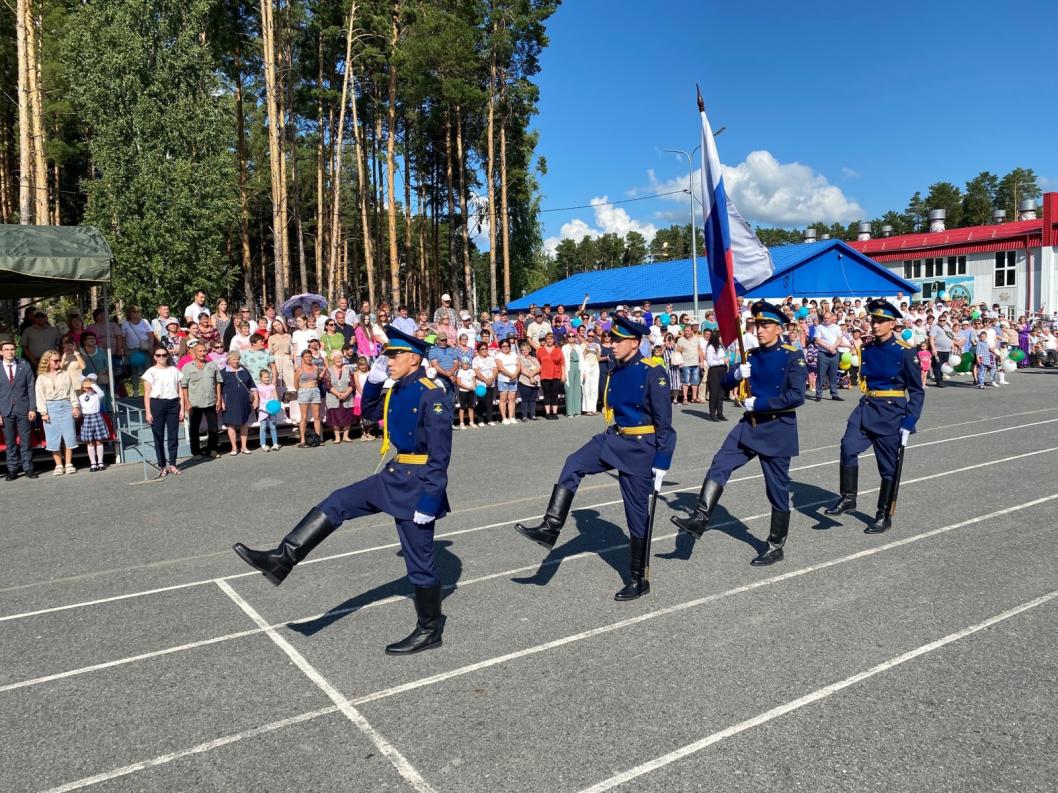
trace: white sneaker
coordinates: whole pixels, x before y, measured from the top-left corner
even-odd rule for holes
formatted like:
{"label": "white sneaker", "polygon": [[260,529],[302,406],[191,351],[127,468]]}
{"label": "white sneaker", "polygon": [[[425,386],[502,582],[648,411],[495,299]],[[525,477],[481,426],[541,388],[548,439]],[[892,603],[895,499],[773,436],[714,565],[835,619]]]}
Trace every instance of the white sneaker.
{"label": "white sneaker", "polygon": [[280,451],[281,448],[280,445],[276,444],[272,447],[273,452],[274,451]]}
{"label": "white sneaker", "polygon": [[65,469],[61,464],[55,467],[53,472],[53,476],[61,476],[65,473]]}
{"label": "white sneaker", "polygon": [[262,448],[265,453],[268,453],[272,451],[272,448],[268,446],[263,446]]}
{"label": "white sneaker", "polygon": [[65,466],[64,473],[67,474],[74,474],[77,470],[73,464]]}
{"label": "white sneaker", "polygon": [[465,425],[461,424],[456,424],[453,429],[459,431],[457,430],[461,430],[465,429]]}
{"label": "white sneaker", "polygon": [[488,426],[496,426],[496,422],[492,421],[490,421],[489,423],[488,421]]}

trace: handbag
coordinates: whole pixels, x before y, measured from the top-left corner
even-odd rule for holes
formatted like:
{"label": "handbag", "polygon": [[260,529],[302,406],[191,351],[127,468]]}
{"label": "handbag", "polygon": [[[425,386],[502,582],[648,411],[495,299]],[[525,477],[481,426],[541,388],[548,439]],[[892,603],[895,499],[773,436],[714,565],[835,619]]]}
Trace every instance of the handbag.
{"label": "handbag", "polygon": [[681,352],[677,349],[673,349],[670,355],[670,364],[676,366],[683,366],[683,357]]}

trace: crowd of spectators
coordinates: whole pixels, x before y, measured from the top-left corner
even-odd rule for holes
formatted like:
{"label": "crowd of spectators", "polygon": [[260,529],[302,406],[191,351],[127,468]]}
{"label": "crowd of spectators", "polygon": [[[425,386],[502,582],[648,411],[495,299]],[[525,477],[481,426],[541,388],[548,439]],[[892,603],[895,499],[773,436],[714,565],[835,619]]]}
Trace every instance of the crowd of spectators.
{"label": "crowd of spectators", "polygon": [[[606,381],[613,364],[611,329],[616,314],[648,326],[641,352],[666,367],[674,404],[708,403],[708,419],[725,422],[723,375],[739,354],[739,340],[721,339],[712,311],[705,311],[701,319],[668,305],[659,311],[649,304],[588,311],[589,296],[572,312],[562,306],[532,305],[522,313],[499,308],[476,315],[454,309],[449,294],[432,313],[364,302],[354,309],[344,296],[329,311],[315,302],[281,317],[272,305],[259,312],[245,305],[232,312],[224,297],[211,304],[201,290],[181,313],[159,304],[149,322],[135,305],[126,307],[121,318],[96,308],[87,326],[81,314],[72,310],[61,324],[51,324],[45,312],[31,307],[8,346],[16,347],[32,376],[32,412],[43,420],[46,448],[53,453],[56,474],[73,473],[72,450],[84,442],[88,447],[92,472],[103,468],[102,443],[110,439],[110,376],[118,396],[142,395],[146,417],[153,431],[159,476],[177,475],[178,426],[188,420],[191,454],[205,458],[219,457],[220,428],[225,428],[231,455],[250,454],[250,429],[258,425],[258,450],[279,451],[279,428],[295,427],[299,449],[323,445],[328,431],[334,444],[376,440],[381,430],[361,418],[360,401],[370,366],[385,344],[387,323],[432,342],[426,373],[449,391],[459,430],[599,414]],[[1058,367],[1055,318],[1037,314],[1008,317],[996,306],[910,301],[896,295],[904,320],[897,333],[917,350],[924,382],[940,388],[956,372],[968,373],[978,388],[1001,386],[1015,367]],[[865,307],[869,298],[818,300],[787,298],[781,302],[788,318],[782,341],[805,351],[810,397],[841,399],[840,391],[858,388],[861,348],[872,339]],[[742,301],[743,346],[748,351],[758,345],[747,302]],[[9,450],[21,436],[4,422]],[[18,469],[16,455],[9,454],[8,473]]]}

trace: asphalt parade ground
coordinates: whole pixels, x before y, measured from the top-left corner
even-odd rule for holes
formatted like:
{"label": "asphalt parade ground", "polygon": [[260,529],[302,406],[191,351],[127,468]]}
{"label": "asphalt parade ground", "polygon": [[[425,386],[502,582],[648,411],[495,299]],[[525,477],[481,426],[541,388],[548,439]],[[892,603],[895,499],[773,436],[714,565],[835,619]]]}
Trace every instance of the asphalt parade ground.
{"label": "asphalt parade ground", "polygon": [[188,467],[182,477],[141,485],[139,466],[0,484],[0,520],[5,560],[0,595],[0,791],[600,791],[1058,791],[1058,581],[1054,542],[1058,491],[1058,372],[1013,373],[1008,386],[978,392],[964,377],[945,390],[928,389],[923,419],[908,448],[894,529],[880,536],[863,534],[880,482],[872,456],[861,457],[859,513],[829,520],[821,512],[837,493],[838,444],[854,400],[810,402],[799,411],[801,455],[793,461],[794,514],[784,562],[763,569],[749,566],[767,534],[769,509],[756,462],[735,473],[702,540],[677,537],[669,517],[692,506],[709,460],[732,425],[707,422],[702,404],[676,409],[677,453],[657,507],[650,595],[630,603],[613,602],[627,569],[627,541],[616,478],[585,479],[558,545],[551,554],[515,533],[512,523],[541,514],[565,456],[603,426],[601,418],[586,417],[456,432],[449,493],[454,512],[438,524],[437,541],[447,620],[443,648],[400,659],[381,650],[413,628],[414,614],[391,520],[379,515],[344,525],[277,589],[229,550],[234,541],[269,548],[329,490],[374,471],[379,447],[360,443],[217,460]]}

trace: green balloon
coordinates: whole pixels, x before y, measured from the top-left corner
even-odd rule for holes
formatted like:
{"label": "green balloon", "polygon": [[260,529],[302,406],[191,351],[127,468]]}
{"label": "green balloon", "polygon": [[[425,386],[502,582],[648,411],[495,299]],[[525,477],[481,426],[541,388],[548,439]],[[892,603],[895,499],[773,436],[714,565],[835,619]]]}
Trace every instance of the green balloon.
{"label": "green balloon", "polygon": [[1024,351],[1019,348],[1015,348],[1010,351],[1008,355],[1008,359],[1016,363],[1021,362],[1025,357]]}
{"label": "green balloon", "polygon": [[971,371],[975,358],[975,354],[968,352],[962,354],[960,364],[954,368],[956,372],[965,373]]}
{"label": "green balloon", "polygon": [[971,315],[972,319],[976,320],[981,318],[981,312],[977,310],[976,310],[971,313]]}

